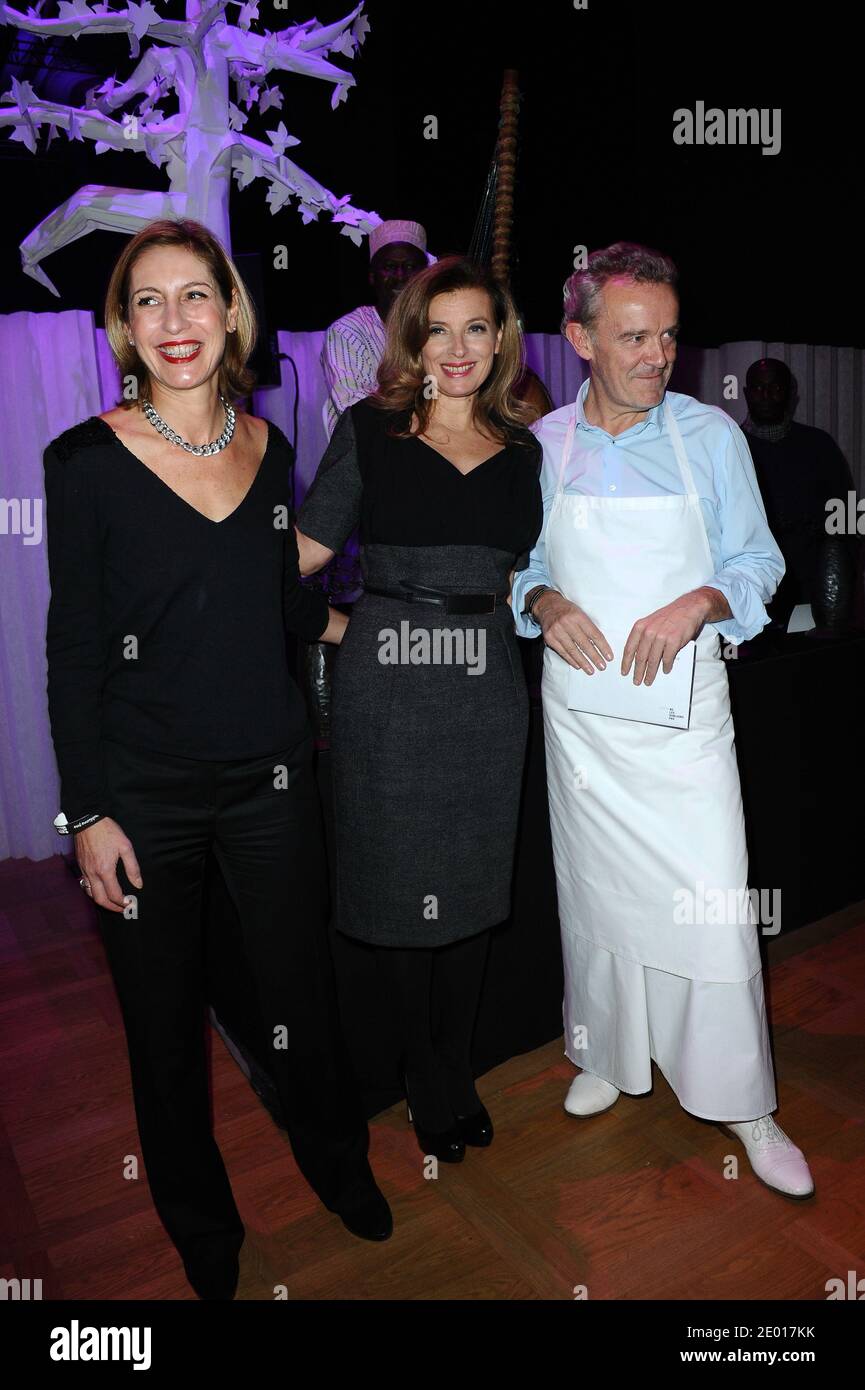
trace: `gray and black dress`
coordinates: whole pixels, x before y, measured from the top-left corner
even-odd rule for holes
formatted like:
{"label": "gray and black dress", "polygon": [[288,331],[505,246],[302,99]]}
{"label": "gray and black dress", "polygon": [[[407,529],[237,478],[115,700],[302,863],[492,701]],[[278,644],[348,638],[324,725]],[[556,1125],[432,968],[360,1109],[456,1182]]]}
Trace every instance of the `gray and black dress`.
{"label": "gray and black dress", "polygon": [[[528,722],[528,700],[510,605],[501,601],[491,613],[456,616],[423,604],[365,593],[357,602],[334,664],[331,739],[337,856],[337,925],[344,934],[381,946],[440,946],[475,934],[507,918]],[[410,414],[388,414],[362,400],[342,413],[297,520],[301,532],[338,552],[355,526],[359,527],[363,581],[371,588],[399,589],[402,580],[454,593],[507,593],[510,569],[525,567],[544,518],[539,479],[541,445],[527,428],[509,431],[509,444],[465,475],[422,439],[389,437],[388,427],[404,428]]]}

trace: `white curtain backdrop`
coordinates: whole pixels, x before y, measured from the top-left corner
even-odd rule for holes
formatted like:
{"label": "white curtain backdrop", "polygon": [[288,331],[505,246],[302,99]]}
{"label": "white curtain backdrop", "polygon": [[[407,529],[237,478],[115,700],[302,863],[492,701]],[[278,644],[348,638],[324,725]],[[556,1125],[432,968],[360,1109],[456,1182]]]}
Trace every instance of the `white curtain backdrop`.
{"label": "white curtain backdrop", "polygon": [[[0,859],[25,856],[40,861],[66,847],[51,825],[59,806],[57,777],[47,717],[44,638],[48,596],[41,452],[47,442],[68,427],[115,404],[121,392],[105,336],[88,311],[0,316],[0,630],[0,711],[4,730],[0,747]],[[865,354],[862,350],[748,342],[707,349],[682,348],[671,386],[724,409],[740,423],[746,415],[742,387],[747,366],[762,355],[785,359],[796,376],[800,393],[796,419],[829,431],[847,456],[860,497],[865,493],[865,433],[863,429]],[[297,447],[296,503],[300,505],[327,443],[322,418],[324,390],[319,361],[324,331],[278,334],[283,385],[254,393],[254,410],[279,425]],[[556,408],[574,399],[586,367],[559,335],[528,335],[528,360],[548,386]],[[725,378],[736,378],[736,396],[725,395]],[[296,440],[293,416],[296,395],[299,399]]]}
{"label": "white curtain backdrop", "polygon": [[[64,845],[51,823],[59,808],[55,761],[48,731],[44,637],[49,592],[45,541],[42,454],[45,444],[68,426],[101,410],[93,315],[82,310],[57,313],[20,313],[0,317],[0,605],[0,705],[3,731],[0,743],[0,859],[15,855],[39,859],[57,853]],[[39,542],[31,545],[15,528],[15,510],[24,515],[31,504],[42,525]]]}

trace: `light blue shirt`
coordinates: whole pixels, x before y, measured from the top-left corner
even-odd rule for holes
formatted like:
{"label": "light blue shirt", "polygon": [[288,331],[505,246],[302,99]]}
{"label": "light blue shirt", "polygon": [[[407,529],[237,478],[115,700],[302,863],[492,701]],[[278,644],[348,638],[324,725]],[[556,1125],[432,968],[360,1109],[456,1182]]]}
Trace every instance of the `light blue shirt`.
{"label": "light blue shirt", "polygon": [[[770,621],[765,609],[785,571],[784,559],[770,531],[748,446],[741,429],[725,412],[686,395],[667,391],[666,399],[675,414],[699,496],[715,572],[705,583],[726,595],[733,617],[712,624],[733,645],[751,639]],[[614,437],[585,419],[584,404],[590,378],[581,385],[576,402],[577,426],[563,480],[565,493],[610,498],[683,494],[683,484],[673,446],[663,424],[663,403],[651,409],[641,421]],[[574,406],[568,405],[543,417],[531,427],[543,445],[541,480],[544,514],[542,530],[525,569],[514,575],[512,607],[518,634],[535,638],[542,630],[533,618],[522,617],[526,593],[539,584],[553,585],[545,565],[545,536],[550,509],[555,495],[568,421]]]}

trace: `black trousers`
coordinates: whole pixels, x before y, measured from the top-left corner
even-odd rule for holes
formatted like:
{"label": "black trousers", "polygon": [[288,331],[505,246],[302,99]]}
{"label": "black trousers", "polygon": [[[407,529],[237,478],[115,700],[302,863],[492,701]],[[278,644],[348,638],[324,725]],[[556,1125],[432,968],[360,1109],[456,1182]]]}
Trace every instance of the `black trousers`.
{"label": "black trousers", "polygon": [[124,916],[99,908],[100,930],[123,1013],[142,1154],[155,1206],[171,1238],[184,1256],[210,1241],[241,1245],[244,1230],[211,1126],[207,1065],[202,896],[206,856],[212,847],[238,913],[244,951],[257,993],[263,1035],[273,1049],[269,1069],[278,1090],[296,1163],[325,1206],[335,1211],[351,1206],[371,1180],[367,1156],[369,1137],[339,1029],[327,933],[328,895],[320,805],[311,766],[312,740],[307,738],[293,748],[253,761],[215,763],[155,754],[105,742],[109,811],[130,839],[140,865],[144,888],[133,887],[119,862],[117,875],[124,891],[135,898]]}

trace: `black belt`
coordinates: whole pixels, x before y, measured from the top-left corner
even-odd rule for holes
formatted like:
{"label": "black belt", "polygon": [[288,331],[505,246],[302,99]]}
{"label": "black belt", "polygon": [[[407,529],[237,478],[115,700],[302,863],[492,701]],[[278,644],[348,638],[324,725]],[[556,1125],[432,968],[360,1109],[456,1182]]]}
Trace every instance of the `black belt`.
{"label": "black belt", "polygon": [[458,594],[412,583],[402,580],[403,590],[365,586],[365,593],[412,603],[423,603],[442,608],[446,613],[455,615],[492,613],[496,606],[507,600],[508,594],[484,593]]}

